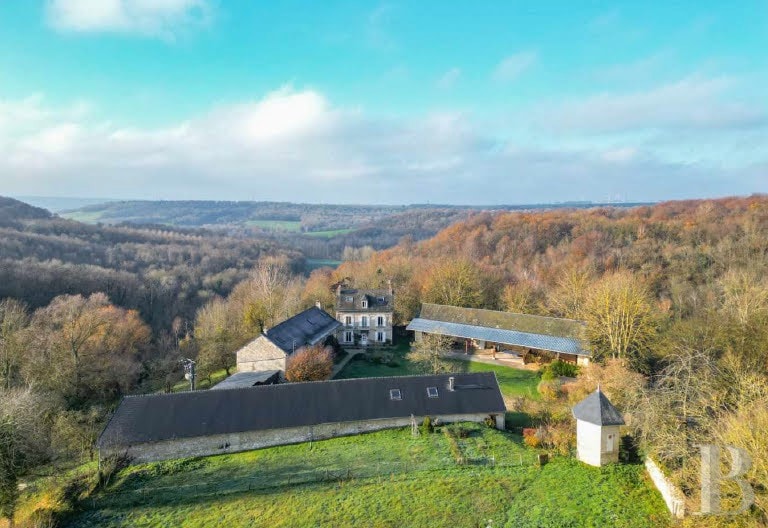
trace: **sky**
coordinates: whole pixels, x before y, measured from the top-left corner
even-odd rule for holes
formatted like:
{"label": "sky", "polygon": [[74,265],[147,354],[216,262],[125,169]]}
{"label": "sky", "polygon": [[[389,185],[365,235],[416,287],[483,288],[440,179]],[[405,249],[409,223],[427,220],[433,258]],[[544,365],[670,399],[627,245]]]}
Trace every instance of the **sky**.
{"label": "sky", "polygon": [[338,203],[388,203],[516,204],[592,200],[652,201],[768,192],[768,0],[681,0],[658,2],[577,0],[391,1],[335,0],[0,0],[0,195],[66,196],[143,199],[269,200]]}

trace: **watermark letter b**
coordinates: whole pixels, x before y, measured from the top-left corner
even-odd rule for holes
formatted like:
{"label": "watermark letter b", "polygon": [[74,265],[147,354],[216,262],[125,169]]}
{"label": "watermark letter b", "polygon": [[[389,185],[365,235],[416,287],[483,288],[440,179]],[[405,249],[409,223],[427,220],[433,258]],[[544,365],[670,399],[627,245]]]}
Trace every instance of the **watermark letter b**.
{"label": "watermark letter b", "polygon": [[[731,456],[731,469],[727,475],[722,475],[720,469],[720,449],[717,445],[699,445],[701,453],[701,514],[735,515],[746,512],[754,502],[755,498],[754,491],[748,482],[741,478],[752,466],[752,460],[750,456],[745,450],[730,446],[726,446]],[[739,485],[742,494],[741,503],[738,509],[721,512],[721,490],[720,485],[723,480],[733,480]]]}

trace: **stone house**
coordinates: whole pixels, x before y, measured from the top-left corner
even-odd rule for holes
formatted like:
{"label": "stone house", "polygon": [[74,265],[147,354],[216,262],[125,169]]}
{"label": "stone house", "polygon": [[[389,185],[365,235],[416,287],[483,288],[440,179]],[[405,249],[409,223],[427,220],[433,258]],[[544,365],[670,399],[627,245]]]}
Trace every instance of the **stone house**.
{"label": "stone house", "polygon": [[341,285],[337,286],[335,305],[336,318],[343,326],[338,330],[337,337],[341,345],[360,346],[378,345],[393,342],[394,291],[389,280],[389,287],[385,289],[361,289],[345,288]]}
{"label": "stone house", "polygon": [[491,349],[514,352],[523,356],[530,353],[537,354],[545,353],[563,361],[580,365],[589,364],[591,354],[586,345],[585,333],[585,323],[574,320],[481,309],[423,303],[419,317],[412,320],[407,329],[415,332],[415,338],[418,342],[424,334],[437,334],[451,337],[468,352],[470,348],[475,349]]}
{"label": "stone house", "polygon": [[504,426],[505,404],[494,372],[438,375],[368,378],[257,386],[247,388],[133,396],[124,397],[96,442],[100,458],[117,455],[126,456],[137,463],[168,459],[213,455],[330,438],[410,425],[429,416],[446,423],[464,421],[481,422],[490,417],[501,430]]}
{"label": "stone house", "polygon": [[302,312],[267,330],[251,342],[236,352],[238,373],[247,372],[285,371],[287,358],[301,347],[321,343],[328,337],[333,335],[341,325],[336,319],[320,308],[316,306]]}
{"label": "stone house", "polygon": [[625,423],[620,412],[611,403],[599,388],[572,408],[572,413],[577,422],[577,455],[578,459],[588,464],[599,467],[605,464],[619,462],[620,427]]}

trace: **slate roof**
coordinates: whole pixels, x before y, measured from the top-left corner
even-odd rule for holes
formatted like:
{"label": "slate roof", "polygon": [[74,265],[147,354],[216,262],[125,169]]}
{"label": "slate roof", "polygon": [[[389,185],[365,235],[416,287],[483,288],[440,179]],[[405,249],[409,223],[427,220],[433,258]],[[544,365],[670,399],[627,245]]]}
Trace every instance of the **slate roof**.
{"label": "slate roof", "polygon": [[598,389],[573,407],[572,412],[574,417],[578,420],[584,421],[596,425],[624,425],[625,423],[621,414],[618,410],[598,388]]}
{"label": "slate roof", "polygon": [[[124,397],[97,441],[98,447],[112,447],[176,439],[325,424],[416,416],[431,416],[505,412],[505,406],[494,372],[442,375],[369,378],[257,386],[250,388],[212,391],[208,390],[170,394],[157,394]],[[427,387],[438,387],[438,398],[427,397]],[[390,389],[400,389],[402,400],[390,399]],[[455,377],[455,391],[448,391],[448,376]]]}
{"label": "slate roof", "polygon": [[[389,312],[393,311],[393,296],[387,289],[341,289],[336,298],[336,310],[343,312],[378,312],[385,311]],[[368,301],[367,308],[363,308],[363,299]]]}
{"label": "slate roof", "polygon": [[585,349],[583,337],[584,323],[572,320],[479,309],[457,307],[424,303],[419,317],[412,320],[407,330],[446,335],[459,338],[474,339],[510,345],[584,356],[590,356],[589,351]]}
{"label": "slate roof", "polygon": [[211,390],[217,390],[252,387],[258,384],[269,382],[279,374],[281,370],[269,370],[265,371],[245,372],[238,372],[233,374],[211,388]]}
{"label": "slate roof", "polygon": [[289,355],[302,346],[307,345],[313,345],[321,341],[340,327],[341,323],[332,316],[320,308],[312,307],[286,320],[265,332],[266,337]]}

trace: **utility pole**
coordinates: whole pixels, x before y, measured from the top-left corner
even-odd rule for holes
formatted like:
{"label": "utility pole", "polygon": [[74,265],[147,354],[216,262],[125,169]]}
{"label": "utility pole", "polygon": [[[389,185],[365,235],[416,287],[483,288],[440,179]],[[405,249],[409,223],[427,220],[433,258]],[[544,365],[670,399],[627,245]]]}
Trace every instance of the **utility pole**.
{"label": "utility pole", "polygon": [[196,376],[196,372],[195,368],[196,362],[188,358],[185,358],[178,361],[183,364],[185,373],[184,378],[190,382],[190,390],[193,391],[195,390]]}

